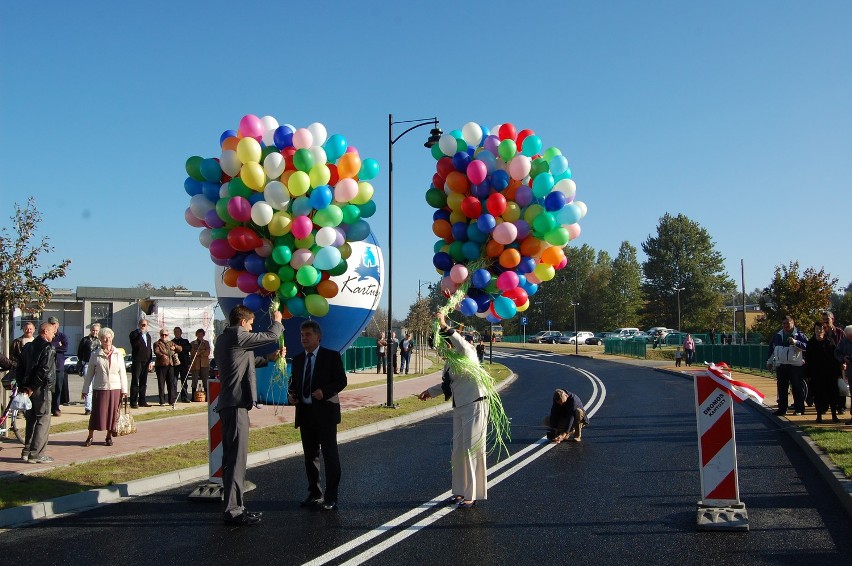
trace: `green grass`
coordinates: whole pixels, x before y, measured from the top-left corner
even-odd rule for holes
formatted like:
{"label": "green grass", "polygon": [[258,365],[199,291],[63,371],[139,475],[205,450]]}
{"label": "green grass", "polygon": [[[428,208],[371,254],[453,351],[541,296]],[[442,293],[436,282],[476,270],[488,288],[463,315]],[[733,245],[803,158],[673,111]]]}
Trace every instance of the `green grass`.
{"label": "green grass", "polygon": [[[91,489],[123,483],[177,470],[203,465],[208,462],[207,440],[198,440],[179,445],[116,458],[105,459],[62,467],[42,473],[0,479],[0,509],[13,507],[81,492]],[[415,412],[444,402],[442,398],[420,401],[412,397],[400,399],[397,409],[389,409],[379,405],[345,412],[338,430],[343,431]],[[300,441],[299,431],[290,423],[252,430],[249,439],[249,451],[254,452],[266,450]],[[498,383],[511,375],[511,370],[499,364],[485,364],[486,368]],[[172,416],[175,412],[165,411],[147,414],[153,419],[153,415]]]}
{"label": "green grass", "polygon": [[847,478],[852,478],[852,435],[847,431],[803,425],[801,428],[820,448],[824,450],[829,457],[843,472]]}

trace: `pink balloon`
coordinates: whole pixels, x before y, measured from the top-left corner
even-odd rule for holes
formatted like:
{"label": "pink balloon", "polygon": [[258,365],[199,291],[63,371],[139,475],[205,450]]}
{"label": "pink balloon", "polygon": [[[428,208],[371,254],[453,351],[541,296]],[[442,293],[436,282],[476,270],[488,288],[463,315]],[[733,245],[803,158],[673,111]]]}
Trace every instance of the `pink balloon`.
{"label": "pink balloon", "polygon": [[563,257],[563,258],[557,266],[555,266],[555,269],[560,270],[558,269],[562,269],[566,267],[568,263],[568,259],[567,257]]}
{"label": "pink balloon", "polygon": [[513,271],[507,271],[502,273],[498,276],[496,284],[499,289],[503,291],[508,291],[517,287],[519,283],[519,279],[517,274]]}
{"label": "pink balloon", "polygon": [[228,213],[230,214],[233,219],[239,222],[247,222],[251,220],[251,203],[243,197],[239,196],[235,196],[228,201],[227,206]]}
{"label": "pink balloon", "polygon": [[273,245],[271,241],[263,237],[261,245],[255,248],[255,253],[262,257],[269,257],[271,254],[273,249]]}
{"label": "pink balloon", "polygon": [[291,231],[296,239],[302,239],[311,233],[312,227],[312,222],[309,217],[302,215],[294,218],[291,227]]}
{"label": "pink balloon", "polygon": [[571,240],[575,240],[580,236],[581,230],[580,225],[576,223],[566,226],[569,235]]}
{"label": "pink balloon", "polygon": [[262,139],[264,131],[264,126],[262,120],[255,115],[250,114],[245,116],[240,120],[239,129],[239,134],[243,137],[250,137],[255,139],[260,142]]}
{"label": "pink balloon", "polygon": [[293,146],[297,149],[305,149],[310,148],[313,142],[313,136],[309,130],[305,128],[299,128],[294,132],[293,137]]}
{"label": "pink balloon", "polygon": [[510,222],[503,222],[495,227],[492,233],[492,236],[494,240],[501,244],[506,245],[510,244],[515,241],[518,231],[514,224]]}
{"label": "pink balloon", "polygon": [[458,285],[464,282],[468,275],[468,269],[464,265],[460,264],[456,264],[451,268],[449,276],[452,282]]}
{"label": "pink balloon", "polygon": [[295,250],[292,254],[290,266],[296,269],[304,265],[313,265],[314,257],[312,253],[309,249],[300,248]]}
{"label": "pink balloon", "polygon": [[236,252],[230,245],[226,239],[214,239],[210,245],[210,253],[214,258],[226,260],[234,256]]}
{"label": "pink balloon", "polygon": [[196,227],[205,227],[206,225],[203,220],[196,217],[188,207],[185,212],[185,219],[187,223],[191,226]]}
{"label": "pink balloon", "polygon": [[258,291],[260,287],[257,282],[257,275],[246,272],[239,275],[237,281],[237,287],[242,291],[249,294]]}
{"label": "pink balloon", "polygon": [[453,295],[458,288],[458,284],[452,281],[449,276],[444,276],[441,281],[441,289],[443,293],[447,296]]}
{"label": "pink balloon", "polygon": [[543,282],[535,275],[531,272],[526,274],[526,278],[529,283],[540,284]]}
{"label": "pink balloon", "polygon": [[344,178],[337,183],[334,189],[334,200],[340,203],[347,203],[357,196],[359,187],[357,181],[351,178]]}
{"label": "pink balloon", "polygon": [[466,170],[467,176],[471,183],[476,184],[481,184],[485,179],[487,175],[487,168],[484,162],[477,160],[472,160],[468,165]]}

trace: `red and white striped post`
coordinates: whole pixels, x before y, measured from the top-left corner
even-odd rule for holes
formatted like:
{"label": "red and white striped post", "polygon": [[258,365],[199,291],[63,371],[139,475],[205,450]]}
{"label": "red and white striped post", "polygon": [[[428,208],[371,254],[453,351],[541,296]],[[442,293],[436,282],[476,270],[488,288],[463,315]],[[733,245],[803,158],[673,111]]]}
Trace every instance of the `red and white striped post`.
{"label": "red and white striped post", "polygon": [[219,500],[223,496],[222,473],[222,425],[218,414],[215,410],[220,388],[220,380],[210,377],[207,382],[208,422],[208,432],[209,476],[206,484],[197,487],[189,494],[189,499],[198,500]]}
{"label": "red and white striped post", "polygon": [[698,502],[697,519],[698,528],[702,530],[748,530],[748,515],[744,504],[740,501],[737,470],[737,459],[732,398],[740,402],[749,397],[755,397],[760,394],[745,384],[733,381],[722,367],[711,365],[706,371],[696,374],[694,384],[695,392],[701,490],[702,499]]}

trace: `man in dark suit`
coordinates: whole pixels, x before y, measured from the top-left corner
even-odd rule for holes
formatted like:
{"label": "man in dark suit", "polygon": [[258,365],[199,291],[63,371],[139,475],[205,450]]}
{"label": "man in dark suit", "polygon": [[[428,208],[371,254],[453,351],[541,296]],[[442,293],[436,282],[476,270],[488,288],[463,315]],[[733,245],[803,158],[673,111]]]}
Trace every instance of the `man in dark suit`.
{"label": "man in dark suit", "polygon": [[142,318],[138,323],[138,328],[130,333],[129,337],[131,345],[131,357],[132,361],[131,368],[130,402],[131,408],[144,407],[150,407],[146,400],[147,376],[151,366],[153,355],[151,334],[147,331],[148,324],[146,319]]}
{"label": "man in dark suit", "polygon": [[[288,392],[289,403],[296,405],[295,426],[300,429],[309,491],[308,497],[301,503],[302,507],[319,507],[327,511],[337,510],[338,490],[341,474],[337,442],[337,426],[341,421],[341,411],[338,394],[347,384],[347,378],[340,353],[320,346],[323,331],[317,321],[307,320],[300,327],[301,343],[305,351],[294,357]],[[324,495],[321,487],[319,455],[321,448],[323,456],[326,476],[326,489]]]}
{"label": "man in dark suit", "polygon": [[254,355],[253,348],[276,343],[283,333],[282,314],[277,311],[272,313],[273,322],[268,331],[253,333],[254,313],[247,307],[240,305],[230,310],[229,325],[215,343],[215,358],[221,383],[215,409],[218,413],[222,424],[222,444],[223,448],[222,463],[225,508],[224,523],[236,525],[252,525],[261,522],[261,513],[247,511],[243,504],[243,487],[247,460],[249,428],[250,424],[248,411],[257,405],[257,393],[255,367],[265,366],[268,361],[286,355],[283,348],[266,357]]}

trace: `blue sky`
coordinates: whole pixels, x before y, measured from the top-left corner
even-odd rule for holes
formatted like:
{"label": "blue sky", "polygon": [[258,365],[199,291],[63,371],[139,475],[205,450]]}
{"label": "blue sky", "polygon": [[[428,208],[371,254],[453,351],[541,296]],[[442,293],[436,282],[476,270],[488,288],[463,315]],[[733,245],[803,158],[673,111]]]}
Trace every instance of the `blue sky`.
{"label": "blue sky", "polygon": [[[10,204],[34,195],[55,251],[47,260],[73,259],[68,275],[55,286],[134,286],[142,281],[213,291],[213,267],[193,228],[185,223],[184,161],[191,155],[219,156],[219,135],[250,113],[303,127],[318,121],[382,165],[375,181],[377,213],[370,222],[380,242],[387,241],[387,114],[401,120],[437,116],[445,132],[473,121],[489,127],[505,122],[536,131],[546,146],[557,146],[568,158],[581,200],[589,206],[578,241],[615,255],[623,239],[639,248],[666,212],[686,214],[710,232],[731,276],[740,284],[740,259],[745,260],[747,290],[768,285],[775,266],[798,259],[803,267],[824,268],[844,285],[852,281],[852,265],[845,236],[849,218],[852,142],[852,4],[845,2],[567,2],[532,5],[515,2],[325,3],[150,2],[145,3],[82,2],[6,3],[0,9],[0,102],[3,222],[13,213]],[[403,317],[417,293],[418,281],[438,281],[432,263],[431,209],[423,198],[436,162],[422,146],[429,128],[420,128],[394,145],[394,315]]]}

